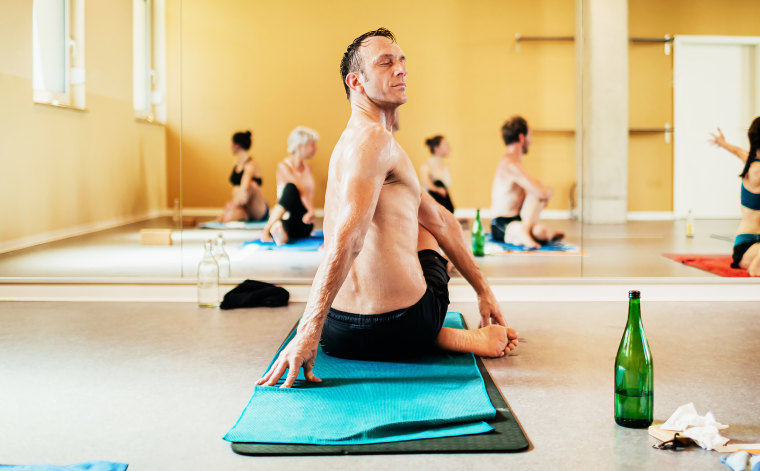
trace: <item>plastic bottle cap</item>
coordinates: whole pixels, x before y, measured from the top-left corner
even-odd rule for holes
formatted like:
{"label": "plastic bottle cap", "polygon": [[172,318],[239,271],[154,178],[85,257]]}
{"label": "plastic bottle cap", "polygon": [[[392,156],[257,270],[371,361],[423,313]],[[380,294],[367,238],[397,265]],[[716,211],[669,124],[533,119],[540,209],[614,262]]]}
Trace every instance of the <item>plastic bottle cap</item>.
{"label": "plastic bottle cap", "polygon": [[640,291],[636,290],[630,290],[629,293],[629,298],[634,299],[639,299],[640,297]]}

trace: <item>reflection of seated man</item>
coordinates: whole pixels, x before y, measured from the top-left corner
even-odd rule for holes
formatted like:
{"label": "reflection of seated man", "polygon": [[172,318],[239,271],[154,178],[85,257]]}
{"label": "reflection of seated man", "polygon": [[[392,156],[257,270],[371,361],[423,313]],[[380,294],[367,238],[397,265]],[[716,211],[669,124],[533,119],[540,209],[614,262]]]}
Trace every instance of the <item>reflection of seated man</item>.
{"label": "reflection of seated man", "polygon": [[741,193],[741,210],[742,218],[738,228],[734,244],[732,267],[747,269],[750,276],[756,277],[760,276],[760,163],[758,159],[760,152],[760,116],[753,120],[748,132],[750,147],[749,151],[728,143],[719,128],[717,134],[712,134],[712,142],[716,145],[725,149],[737,156],[745,164],[740,176],[742,184]]}
{"label": "reflection of seated man", "polygon": [[[389,31],[380,29],[360,36],[347,48],[340,67],[351,108],[351,117],[332,154],[329,166],[324,219],[325,255],[313,282],[309,299],[295,335],[258,383],[274,386],[288,368],[283,388],[292,386],[302,366],[307,381],[318,382],[313,369],[319,343],[327,354],[358,359],[395,359],[437,347],[489,356],[501,356],[512,350],[517,342],[515,330],[506,328],[499,306],[485,278],[467,247],[457,220],[421,189],[413,164],[391,134],[396,108],[406,101],[406,59]],[[476,330],[441,328],[448,304],[446,261],[440,254],[441,247],[477,291],[483,328]]]}
{"label": "reflection of seated man", "polygon": [[229,179],[233,187],[232,200],[225,205],[224,211],[216,221],[220,222],[241,221],[257,221],[266,220],[269,214],[269,208],[261,190],[262,181],[260,169],[249,152],[252,144],[252,135],[250,131],[235,133],[232,138],[231,150],[237,160]]}
{"label": "reflection of seated man", "polygon": [[313,229],[314,212],[313,208],[314,182],[311,168],[308,162],[315,154],[319,137],[318,132],[303,126],[299,126],[292,131],[288,139],[288,151],[291,155],[278,164],[276,176],[277,182],[278,201],[262,234],[262,241],[274,241],[278,244],[282,244],[308,237]]}
{"label": "reflection of seated man", "polygon": [[508,243],[538,249],[541,245],[559,241],[565,236],[562,232],[551,230],[538,222],[541,212],[545,207],[554,192],[546,184],[528,174],[522,162],[523,156],[527,153],[532,140],[532,134],[526,122],[522,117],[516,116],[505,122],[502,128],[502,136],[507,147],[506,152],[499,162],[494,178],[492,190],[492,236],[495,241]]}

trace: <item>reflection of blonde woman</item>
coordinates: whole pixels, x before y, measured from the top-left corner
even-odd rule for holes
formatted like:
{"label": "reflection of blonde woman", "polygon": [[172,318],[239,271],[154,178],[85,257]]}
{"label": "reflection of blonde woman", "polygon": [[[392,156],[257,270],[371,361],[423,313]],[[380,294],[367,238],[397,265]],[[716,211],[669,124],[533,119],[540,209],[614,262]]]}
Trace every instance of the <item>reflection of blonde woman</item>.
{"label": "reflection of blonde woman", "polygon": [[303,126],[299,126],[292,131],[288,139],[288,151],[290,155],[278,164],[277,171],[277,185],[278,203],[273,209],[271,215],[262,235],[262,240],[269,241],[273,239],[279,244],[310,236],[313,227],[314,209],[313,210],[314,181],[311,168],[308,162],[315,154],[319,137],[318,132]]}
{"label": "reflection of blonde woman", "polygon": [[727,143],[723,134],[718,127],[717,134],[711,134],[713,143],[731,152],[743,161],[745,165],[740,176],[742,180],[741,195],[741,210],[742,218],[738,228],[734,244],[732,268],[746,268],[751,276],[760,276],[760,162],[758,154],[760,150],[760,117],[756,117],[753,121],[748,132],[750,150],[747,151],[737,146]]}
{"label": "reflection of blonde woman", "polygon": [[237,159],[229,179],[233,187],[232,200],[226,204],[223,214],[218,217],[218,222],[241,221],[260,221],[268,218],[269,209],[261,190],[262,181],[260,169],[249,152],[252,144],[252,135],[250,131],[235,133],[232,138],[231,151]]}
{"label": "reflection of blonde woman", "polygon": [[451,182],[450,170],[448,165],[444,159],[450,154],[450,147],[447,139],[441,135],[437,135],[426,140],[425,143],[433,156],[426,163],[421,165],[420,172],[421,182],[423,186],[437,202],[453,213],[454,207],[450,196],[449,189]]}

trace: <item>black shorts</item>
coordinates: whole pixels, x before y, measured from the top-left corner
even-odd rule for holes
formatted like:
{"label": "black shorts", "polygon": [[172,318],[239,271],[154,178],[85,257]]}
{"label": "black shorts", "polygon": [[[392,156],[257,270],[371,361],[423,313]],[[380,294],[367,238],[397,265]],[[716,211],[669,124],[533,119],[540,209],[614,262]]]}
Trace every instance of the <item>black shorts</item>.
{"label": "black shorts", "polygon": [[506,229],[508,225],[512,222],[517,221],[521,221],[521,216],[518,214],[517,216],[507,217],[497,217],[491,220],[491,229],[492,239],[497,242],[504,242],[505,238]]}
{"label": "black shorts", "polygon": [[447,260],[433,250],[422,250],[418,255],[428,289],[419,301],[411,307],[380,314],[352,314],[330,308],[323,329],[320,343],[324,352],[333,356],[350,359],[384,361],[397,360],[434,349],[434,342],[443,324],[449,302],[448,285]]}
{"label": "black shorts", "polygon": [[306,224],[302,220],[307,211],[301,200],[301,196],[299,191],[293,183],[287,183],[283,188],[278,204],[284,208],[289,214],[289,218],[281,221],[284,232],[287,234],[289,241],[293,241],[304,238],[309,237],[313,229],[313,224]]}

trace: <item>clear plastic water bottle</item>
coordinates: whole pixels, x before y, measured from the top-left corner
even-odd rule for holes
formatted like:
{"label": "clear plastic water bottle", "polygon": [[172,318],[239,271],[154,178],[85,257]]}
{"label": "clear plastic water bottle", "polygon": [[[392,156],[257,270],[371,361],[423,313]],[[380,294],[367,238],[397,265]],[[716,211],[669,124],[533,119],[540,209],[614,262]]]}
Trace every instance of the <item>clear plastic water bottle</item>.
{"label": "clear plastic water bottle", "polygon": [[231,264],[229,256],[226,251],[225,246],[225,242],[222,234],[220,232],[215,242],[212,253],[219,267],[219,275],[220,279],[226,279],[230,277],[231,271]]}
{"label": "clear plastic water bottle", "polygon": [[207,240],[204,244],[204,254],[198,266],[198,303],[200,307],[219,307],[219,266],[212,252],[212,246],[213,244],[211,240]]}
{"label": "clear plastic water bottle", "polygon": [[693,238],[694,236],[694,220],[692,212],[693,211],[689,209],[686,221],[686,237],[689,238]]}

